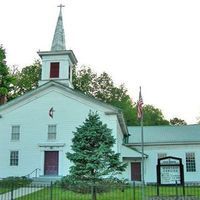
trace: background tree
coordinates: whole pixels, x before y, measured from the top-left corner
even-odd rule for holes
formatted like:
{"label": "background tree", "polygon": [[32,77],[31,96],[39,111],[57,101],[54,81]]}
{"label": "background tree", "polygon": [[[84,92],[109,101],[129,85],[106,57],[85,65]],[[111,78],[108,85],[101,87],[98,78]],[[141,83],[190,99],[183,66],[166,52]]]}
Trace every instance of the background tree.
{"label": "background tree", "polygon": [[123,84],[118,87],[115,86],[113,81],[110,76],[106,73],[104,72],[99,75],[99,76],[95,73],[88,67],[84,66],[79,69],[75,68],[73,70],[73,84],[76,90],[82,91],[84,93],[94,97],[94,98],[122,109],[128,125],[133,125],[137,123],[136,114],[136,110],[132,101],[129,95],[127,90]]}
{"label": "background tree", "polygon": [[8,66],[6,64],[6,55],[5,50],[1,44],[0,49],[0,95],[1,99],[2,97],[4,98],[9,96],[9,93],[11,89],[11,86],[14,80],[10,72],[10,70]]}
{"label": "background tree", "polygon": [[144,124],[145,126],[160,125],[169,125],[169,121],[165,119],[163,115],[161,110],[152,106],[153,105],[146,105],[143,107],[144,113]]}
{"label": "background tree", "polygon": [[78,71],[74,65],[73,70],[73,78],[72,76],[73,85],[75,89],[80,91],[88,95],[92,95],[93,97],[94,84],[96,77],[97,79],[97,74],[93,72],[92,72],[91,68],[84,66],[79,69]]}
{"label": "background tree", "polygon": [[[89,67],[84,66],[79,70],[74,67],[73,74],[73,84],[76,89],[81,91],[94,97],[99,100],[117,107],[123,111],[126,122],[128,126],[141,125],[137,119],[136,108],[136,103],[135,105],[128,94],[128,91],[123,84],[118,87],[114,85],[112,78],[108,74],[104,72],[98,76],[97,74],[92,71]],[[169,125],[169,121],[165,119],[160,109],[156,108],[151,105],[145,105],[144,108],[144,125],[150,126],[151,125]]]}
{"label": "background tree", "polygon": [[13,87],[13,93],[12,98],[14,98],[23,94],[29,91],[38,87],[38,83],[40,79],[41,75],[41,65],[40,61],[36,60],[32,65],[24,67],[21,71],[17,70],[16,69],[14,75],[15,79],[15,83]]}
{"label": "background tree", "polygon": [[185,120],[180,119],[176,117],[172,119],[170,119],[170,125],[187,125],[187,122],[186,124]]}
{"label": "background tree", "polygon": [[119,158],[119,154],[114,152],[112,148],[115,143],[115,139],[112,135],[112,130],[107,127],[107,125],[102,123],[98,114],[96,113],[89,113],[89,114],[83,125],[79,126],[74,134],[72,141],[72,146],[71,146],[73,153],[67,153],[67,158],[72,161],[74,165],[70,167],[70,172],[71,176],[77,180],[88,181],[94,184],[99,181],[103,179],[103,177],[108,176],[115,175],[120,173],[125,170],[126,164],[120,162]]}

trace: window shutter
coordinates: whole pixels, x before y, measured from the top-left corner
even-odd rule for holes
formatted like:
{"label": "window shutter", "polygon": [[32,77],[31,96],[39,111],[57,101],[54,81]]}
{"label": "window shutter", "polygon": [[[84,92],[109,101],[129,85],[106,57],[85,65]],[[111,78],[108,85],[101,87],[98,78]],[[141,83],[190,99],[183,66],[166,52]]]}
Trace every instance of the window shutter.
{"label": "window shutter", "polygon": [[58,78],[59,76],[59,62],[54,62],[50,64],[50,78]]}

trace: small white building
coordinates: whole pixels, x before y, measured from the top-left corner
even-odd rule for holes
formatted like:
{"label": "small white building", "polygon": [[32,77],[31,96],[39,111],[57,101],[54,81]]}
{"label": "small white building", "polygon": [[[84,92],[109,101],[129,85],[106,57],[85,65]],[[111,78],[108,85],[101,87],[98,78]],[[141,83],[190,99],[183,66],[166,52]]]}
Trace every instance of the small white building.
{"label": "small white building", "polygon": [[[116,152],[121,154],[121,160],[128,163],[128,167],[121,177],[130,180],[141,181],[141,142],[140,127],[127,127],[124,120],[121,110],[97,100],[73,89],[72,80],[72,67],[77,64],[77,60],[72,50],[66,50],[65,43],[65,39],[61,9],[60,11],[52,44],[51,51],[39,51],[38,53],[42,61],[42,74],[39,87],[11,101],[0,106],[0,178],[11,176],[24,176],[33,172],[32,177],[37,172],[42,176],[63,176],[68,174],[71,163],[66,157],[66,153],[71,151],[71,147],[73,135],[73,131],[84,122],[90,111],[97,111],[102,121],[107,124],[116,140],[114,148]],[[200,181],[200,125],[190,126],[178,126],[174,127],[168,126],[148,127],[144,127],[144,178],[146,182],[156,182],[156,167],[158,158],[168,156],[173,156],[182,158],[184,166],[185,176],[185,181]]]}
{"label": "small white building", "polygon": [[[184,178],[185,182],[200,182],[200,125],[183,125],[181,126],[149,126],[143,127],[144,143],[144,178],[145,182],[157,182],[157,173],[156,169],[158,158],[161,158],[169,156],[181,158],[183,163],[184,171]],[[122,155],[124,160],[128,162],[128,167],[124,176],[124,177],[132,180],[141,181],[141,153],[135,153],[137,152],[141,152],[141,127],[128,127],[129,133],[130,135],[128,143],[126,145],[126,151],[124,151]],[[135,151],[128,151],[127,147],[134,149]]]}

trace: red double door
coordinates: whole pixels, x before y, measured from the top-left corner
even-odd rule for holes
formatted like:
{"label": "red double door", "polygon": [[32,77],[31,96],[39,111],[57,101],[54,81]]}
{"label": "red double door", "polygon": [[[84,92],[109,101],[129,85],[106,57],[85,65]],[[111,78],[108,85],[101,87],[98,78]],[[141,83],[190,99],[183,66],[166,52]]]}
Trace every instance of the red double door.
{"label": "red double door", "polygon": [[59,152],[57,151],[45,151],[44,164],[44,175],[58,175],[58,166],[59,156]]}

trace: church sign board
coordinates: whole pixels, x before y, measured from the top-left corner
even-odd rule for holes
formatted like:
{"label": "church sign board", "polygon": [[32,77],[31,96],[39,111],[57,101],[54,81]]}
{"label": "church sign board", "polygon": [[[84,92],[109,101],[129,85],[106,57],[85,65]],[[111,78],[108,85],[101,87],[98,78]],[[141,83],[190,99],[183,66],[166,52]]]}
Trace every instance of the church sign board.
{"label": "church sign board", "polygon": [[179,185],[183,185],[184,181],[184,173],[183,169],[182,160],[181,158],[174,157],[168,156],[170,157],[166,157],[158,159],[157,170],[157,183],[160,185],[173,185],[177,184]]}

